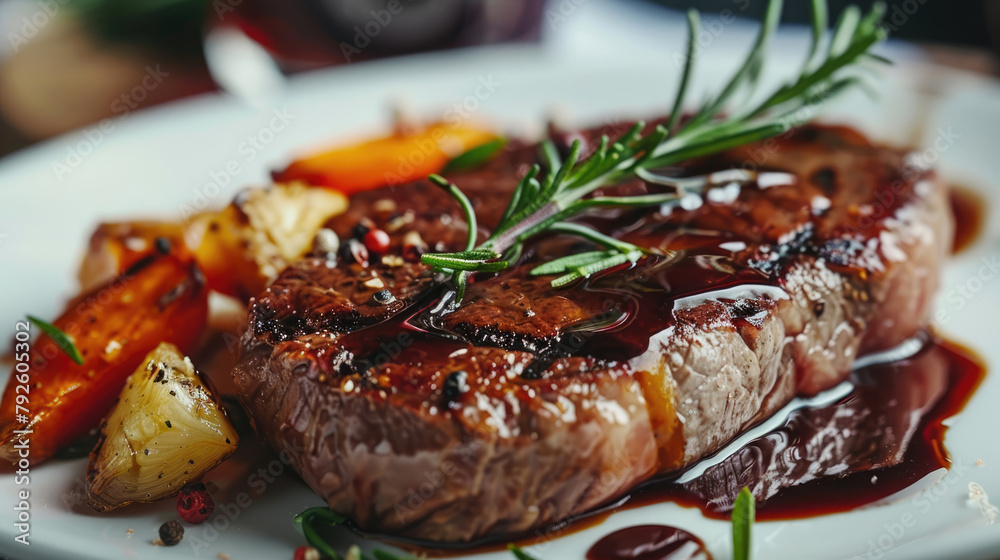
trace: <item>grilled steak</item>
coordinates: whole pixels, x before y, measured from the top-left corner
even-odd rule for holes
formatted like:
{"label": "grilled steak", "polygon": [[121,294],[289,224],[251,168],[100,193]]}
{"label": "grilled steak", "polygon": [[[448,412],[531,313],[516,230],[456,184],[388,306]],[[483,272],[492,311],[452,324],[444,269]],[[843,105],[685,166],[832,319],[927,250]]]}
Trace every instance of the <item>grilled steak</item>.
{"label": "grilled steak", "polygon": [[[925,324],[953,230],[944,187],[930,173],[911,164],[905,152],[874,145],[851,129],[809,125],[776,139],[735,149],[662,172],[695,176],[730,168],[751,168],[762,173],[754,184],[722,186],[655,210],[603,210],[585,221],[606,233],[639,245],[678,251],[677,258],[651,257],[560,290],[527,273],[541,262],[591,248],[574,238],[553,235],[531,243],[517,265],[495,276],[475,278],[460,308],[445,314],[434,307],[442,289],[433,273],[413,258],[414,231],[433,249],[461,249],[467,230],[458,205],[430,183],[421,182],[355,194],[348,211],[328,224],[346,241],[362,222],[390,231],[393,258],[361,265],[351,258],[314,255],[287,269],[251,306],[235,382],[260,434],[275,448],[289,450],[298,474],[338,512],[351,517],[362,530],[440,542],[461,542],[534,531],[605,503],[652,475],[677,471],[711,453],[800,394],[811,395],[845,379],[857,355],[895,345]],[[451,178],[470,196],[480,218],[482,239],[498,220],[517,179],[537,157],[533,146],[511,147],[482,169]],[[660,192],[665,188],[636,179],[598,194]],[[598,130],[559,136],[584,138],[592,147]]]}

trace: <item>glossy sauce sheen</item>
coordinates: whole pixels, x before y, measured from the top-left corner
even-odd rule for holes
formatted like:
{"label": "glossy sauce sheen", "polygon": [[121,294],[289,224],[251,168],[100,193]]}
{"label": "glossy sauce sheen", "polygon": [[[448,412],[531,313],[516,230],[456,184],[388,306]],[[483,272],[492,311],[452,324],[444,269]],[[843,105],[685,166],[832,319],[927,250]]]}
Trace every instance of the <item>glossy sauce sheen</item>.
{"label": "glossy sauce sheen", "polygon": [[952,185],[950,189],[950,200],[953,214],[955,218],[956,229],[953,244],[953,253],[957,253],[969,247],[976,239],[981,232],[985,216],[986,204],[982,197],[970,188]]}
{"label": "glossy sauce sheen", "polygon": [[[733,500],[743,486],[753,489],[757,503],[757,520],[795,519],[847,511],[890,497],[936,471],[950,467],[951,462],[944,444],[945,420],[961,411],[985,376],[985,367],[974,352],[950,341],[933,340],[913,358],[866,367],[852,374],[853,391],[833,404],[793,411],[782,427],[757,438],[698,477],[683,484],[670,477],[647,482],[613,504],[571,520],[537,538],[521,540],[522,547],[593,527],[615,511],[669,501],[700,509],[708,517],[728,521]],[[624,528],[602,538],[588,551],[587,560],[709,558],[702,548],[687,546],[682,551],[694,551],[689,555],[673,555],[673,544],[702,543],[698,538],[681,529],[654,524]],[[450,550],[436,546],[416,548],[436,556],[468,553],[468,546]],[[816,447],[836,450],[821,461],[804,460]],[[908,435],[899,438],[885,435],[887,425]],[[480,542],[481,551],[501,549],[495,543]],[[414,549],[412,541],[402,545]]]}
{"label": "glossy sauce sheen", "polygon": [[587,560],[691,560],[696,559],[711,560],[711,556],[706,550],[703,542],[693,534],[678,528],[661,525],[642,525],[625,528],[614,532],[602,538],[589,549],[586,555]]}
{"label": "glossy sauce sheen", "polygon": [[[832,405],[795,410],[781,428],[756,439],[697,478],[683,484],[665,480],[648,482],[632,493],[627,505],[634,506],[670,500],[698,508],[711,518],[728,519],[734,497],[744,485],[752,489],[758,502],[756,518],[764,520],[800,518],[845,511],[881,500],[903,490],[937,470],[948,468],[951,462],[944,445],[945,420],[960,411],[983,379],[986,369],[973,352],[953,342],[934,341],[911,359],[864,368],[851,375],[855,387],[847,396]],[[837,449],[833,455],[817,456],[820,448]]]}

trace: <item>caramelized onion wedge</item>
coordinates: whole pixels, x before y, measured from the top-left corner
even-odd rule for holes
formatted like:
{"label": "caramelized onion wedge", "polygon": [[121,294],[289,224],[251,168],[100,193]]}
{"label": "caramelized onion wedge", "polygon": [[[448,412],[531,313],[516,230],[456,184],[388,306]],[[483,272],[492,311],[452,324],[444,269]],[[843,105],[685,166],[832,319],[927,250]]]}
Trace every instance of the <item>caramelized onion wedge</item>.
{"label": "caramelized onion wedge", "polygon": [[144,363],[129,377],[116,405],[102,427],[98,443],[90,457],[87,479],[88,503],[97,511],[108,511],[136,502],[151,502],[177,494],[186,483],[198,480],[203,474],[223,461],[237,449],[238,437],[219,402],[202,380],[190,361],[173,345],[164,342],[148,355]]}
{"label": "caramelized onion wedge", "polygon": [[245,301],[263,291],[286,266],[302,257],[311,247],[317,232],[330,217],[342,213],[347,207],[347,200],[342,194],[325,189],[308,187],[301,183],[289,183],[242,191],[229,206],[217,213],[202,214],[191,222],[189,238],[198,237],[197,228],[203,227],[204,231],[200,245],[195,250],[196,259],[208,278],[210,288]]}

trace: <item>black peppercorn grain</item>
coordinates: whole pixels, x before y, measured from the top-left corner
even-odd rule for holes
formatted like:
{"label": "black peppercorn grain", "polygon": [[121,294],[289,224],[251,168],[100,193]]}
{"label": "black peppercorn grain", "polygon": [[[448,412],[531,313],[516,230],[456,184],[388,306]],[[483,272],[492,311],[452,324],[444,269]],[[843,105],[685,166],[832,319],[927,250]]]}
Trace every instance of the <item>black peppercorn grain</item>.
{"label": "black peppercorn grain", "polygon": [[447,401],[454,401],[463,393],[468,389],[466,382],[467,378],[467,371],[459,370],[450,373],[444,382],[443,391],[443,395]]}
{"label": "black peppercorn grain", "polygon": [[184,529],[180,523],[176,521],[169,521],[160,526],[159,531],[159,537],[165,546],[173,546],[179,543],[183,539]]}
{"label": "black peppercorn grain", "polygon": [[393,302],[395,298],[391,292],[387,288],[379,291],[372,295],[372,301],[377,305],[385,306]]}
{"label": "black peppercorn grain", "polygon": [[352,238],[341,244],[339,251],[339,257],[349,263],[357,263],[364,267],[368,267],[369,253],[366,247],[361,241]]}
{"label": "black peppercorn grain", "polygon": [[154,245],[157,252],[163,255],[168,255],[171,251],[171,243],[169,239],[165,237],[157,237],[154,242]]}
{"label": "black peppercorn grain", "polygon": [[352,237],[358,240],[362,240],[367,233],[372,229],[373,224],[362,221],[355,225],[352,231]]}

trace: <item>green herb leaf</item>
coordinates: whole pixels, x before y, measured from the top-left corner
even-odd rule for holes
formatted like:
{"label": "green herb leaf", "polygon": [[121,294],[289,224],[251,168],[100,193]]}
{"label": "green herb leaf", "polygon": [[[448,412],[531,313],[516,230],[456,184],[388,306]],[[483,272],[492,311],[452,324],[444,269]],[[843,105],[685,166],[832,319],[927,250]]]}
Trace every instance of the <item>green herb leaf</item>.
{"label": "green herb leaf", "polygon": [[517,546],[513,544],[508,544],[508,550],[519,560],[536,560],[535,558],[525,552]]}
{"label": "green herb leaf", "polygon": [[494,272],[503,270],[507,268],[509,264],[507,261],[496,261],[490,262],[480,259],[474,259],[456,258],[449,254],[445,253],[426,253],[420,257],[422,262],[437,268],[459,271]]}
{"label": "green herb leaf", "polygon": [[574,271],[559,277],[551,281],[550,283],[552,287],[557,288],[565,286],[579,279],[583,278],[583,275],[576,271]]}
{"label": "green herb leaf", "polygon": [[454,198],[459,204],[466,218],[468,229],[466,251],[470,251],[474,248],[477,237],[478,229],[477,221],[475,212],[471,202],[458,187],[440,175],[432,174],[427,178],[433,183],[443,189]]}
{"label": "green herb leaf", "polygon": [[542,275],[561,274],[569,270],[596,262],[608,256],[608,251],[591,251],[562,257],[546,263],[535,268],[531,271],[530,275]]}
{"label": "green herb leaf", "polygon": [[499,154],[506,144],[506,139],[502,138],[497,138],[470,149],[452,159],[442,168],[441,173],[449,173],[468,170],[476,168],[484,164]]}
{"label": "green herb leaf", "polygon": [[[324,507],[313,507],[302,512],[292,519],[302,532],[309,546],[316,548],[327,560],[354,560],[358,558],[366,558],[358,546],[351,546],[345,556],[341,556],[329,543],[318,534],[315,527],[317,521],[331,526],[335,526],[344,523],[347,519]],[[378,560],[417,560],[409,555],[399,556],[376,548],[371,554]]]}
{"label": "green herb leaf", "polygon": [[306,510],[294,517],[293,521],[299,528],[302,532],[308,544],[332,560],[341,560],[341,556],[318,534],[314,526],[314,522],[318,519],[329,525],[334,526],[344,522],[345,518],[336,514],[326,507],[314,507]]}
{"label": "green herb leaf", "polygon": [[498,258],[502,255],[494,251],[485,249],[462,251],[451,253],[426,253],[432,255],[445,255],[450,258],[454,259],[484,261],[482,262],[492,259]]}
{"label": "green herb leaf", "polygon": [[73,338],[53,325],[34,316],[28,314],[27,319],[37,326],[55,342],[59,349],[72,359],[78,365],[82,365],[84,361],[82,356],[75,345]]}
{"label": "green herb leaf", "polygon": [[744,487],[740,492],[735,501],[732,513],[733,555],[734,560],[750,560],[752,526],[755,519],[755,500],[748,488]]}
{"label": "green herb leaf", "polygon": [[683,111],[685,99],[687,91],[698,50],[696,44],[700,27],[700,16],[697,10],[691,9],[687,12],[689,30],[685,64],[680,83],[676,93],[675,100],[666,128],[668,132],[673,131],[675,128]]}

